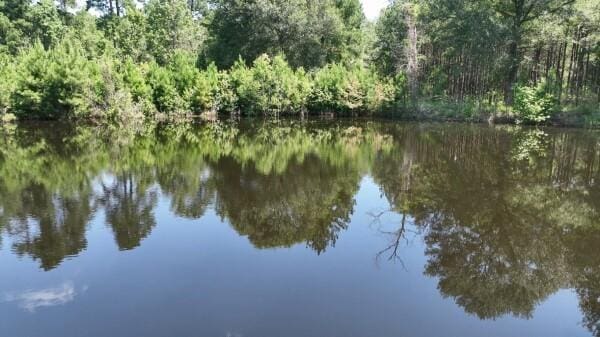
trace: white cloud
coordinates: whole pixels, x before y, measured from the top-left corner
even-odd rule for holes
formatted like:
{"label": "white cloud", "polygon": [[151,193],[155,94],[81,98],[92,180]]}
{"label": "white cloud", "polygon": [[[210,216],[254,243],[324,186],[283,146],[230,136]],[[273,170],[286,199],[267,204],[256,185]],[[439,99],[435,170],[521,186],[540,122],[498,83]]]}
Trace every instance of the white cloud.
{"label": "white cloud", "polygon": [[387,6],[389,2],[389,0],[361,0],[362,5],[367,19],[371,20],[375,20],[379,15],[381,10]]}
{"label": "white cloud", "polygon": [[17,302],[21,308],[29,312],[35,312],[38,308],[63,305],[74,300],[77,293],[72,282],[66,282],[57,287],[38,290],[29,290],[17,293],[9,293],[4,296],[4,302]]}

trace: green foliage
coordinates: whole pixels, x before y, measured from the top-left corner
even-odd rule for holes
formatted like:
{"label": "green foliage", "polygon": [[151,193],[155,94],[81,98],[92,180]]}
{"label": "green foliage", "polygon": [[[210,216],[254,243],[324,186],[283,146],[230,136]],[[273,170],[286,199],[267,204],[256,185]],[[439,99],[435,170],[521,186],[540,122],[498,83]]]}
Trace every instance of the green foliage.
{"label": "green foliage", "polygon": [[[568,124],[595,123],[598,97],[596,79],[600,66],[600,19],[597,1],[520,0],[460,1],[391,1],[376,22],[366,22],[359,0],[154,0],[138,4],[130,0],[86,0],[86,10],[77,9],[73,0],[50,1],[0,0],[0,56],[0,87],[0,112],[12,112],[20,118],[103,118],[116,121],[122,112],[127,120],[143,111],[145,117],[154,118],[156,114],[221,112],[245,115],[271,115],[333,112],[341,114],[364,115],[411,110],[413,117],[442,116],[454,119],[482,120],[488,116],[499,116],[492,108],[503,106],[516,112],[519,123],[538,123],[546,120],[556,104],[557,118]],[[513,86],[517,83],[549,83],[546,89]],[[130,106],[132,113],[123,112]]]}
{"label": "green foliage", "polygon": [[82,44],[63,41],[53,48],[47,50],[39,43],[17,55],[14,65],[15,71],[10,73],[8,67],[2,67],[2,75],[15,80],[0,87],[0,104],[5,111],[11,112],[20,118],[58,119],[67,118],[96,118],[114,120],[127,119],[141,111],[150,95],[149,89],[139,77],[138,68],[129,63],[122,66],[109,55],[105,55],[93,60],[86,58],[87,50]]}
{"label": "green foliage", "polygon": [[66,117],[85,117],[93,107],[96,99],[101,96],[101,82],[100,70],[96,62],[91,62],[85,57],[83,49],[75,43],[64,42],[49,51],[45,51],[40,43],[35,44],[32,48],[25,51],[19,57],[16,79],[16,89],[12,98],[12,105],[17,116],[27,118],[56,119]]}
{"label": "green foliage", "polygon": [[345,111],[349,109],[353,109],[360,106],[361,97],[355,95],[360,95],[351,84],[347,78],[347,69],[338,64],[333,64],[325,67],[316,72],[314,76],[314,85],[310,100],[310,104],[311,110],[332,111]]}
{"label": "green foliage", "polygon": [[305,73],[302,69],[292,70],[283,57],[278,56],[272,59],[268,55],[264,55],[255,60],[252,67],[248,67],[240,60],[233,67],[230,73],[232,84],[237,97],[239,110],[248,115],[287,113],[298,112],[304,108],[310,89],[310,84]]}
{"label": "green foliage", "polygon": [[97,26],[97,19],[92,15],[86,12],[80,12],[69,18],[70,24],[63,40],[72,41],[77,41],[77,43],[81,45],[85,52],[85,55],[90,59],[94,59],[99,58],[106,53],[112,52],[112,42],[107,39],[102,31]]}
{"label": "green foliage", "polygon": [[547,87],[544,83],[541,83],[536,86],[518,86],[515,90],[514,110],[516,113],[517,121],[520,123],[541,123],[547,120],[551,117],[551,113],[556,101],[553,95],[549,91]]}
{"label": "green foliage", "polygon": [[[217,109],[217,111],[233,113],[235,112],[239,112],[238,107],[238,97],[236,93],[232,79],[230,75],[227,71],[221,71],[217,73],[218,85],[215,95],[215,102]],[[208,68],[213,72],[218,72],[216,67],[214,64]]]}
{"label": "green foliage", "polygon": [[2,79],[0,82],[0,115],[4,114],[10,109],[11,105],[10,99],[13,94],[15,90],[15,80],[16,76],[15,69],[15,65],[10,56],[5,54],[0,53],[0,79]]}
{"label": "green foliage", "polygon": [[44,45],[45,49],[55,45],[60,41],[66,30],[66,27],[63,23],[56,7],[51,0],[42,0],[31,7],[28,20],[31,24],[28,36],[33,41],[39,40]]}
{"label": "green foliage", "polygon": [[146,17],[143,12],[133,5],[126,7],[127,15],[118,19],[114,32],[113,39],[118,51],[121,56],[130,57],[137,62],[143,61],[148,59],[146,34],[147,26]]}
{"label": "green foliage", "polygon": [[0,46],[14,54],[36,41],[40,41],[46,48],[53,46],[57,43],[66,32],[67,28],[61,15],[54,4],[51,0],[44,0],[31,4],[26,1],[16,1],[13,0],[0,2]]}
{"label": "green foliage", "polygon": [[198,73],[194,79],[189,98],[192,111],[199,113],[210,111],[218,111],[222,105],[221,103],[220,76],[215,64],[211,64],[206,70]]}
{"label": "green foliage", "polygon": [[20,44],[23,43],[23,34],[17,29],[12,21],[7,16],[0,12],[0,52],[9,52],[14,53],[18,49]]}
{"label": "green foliage", "polygon": [[192,52],[197,50],[198,44],[202,42],[202,35],[199,27],[193,19],[192,14],[185,0],[152,0],[145,6],[146,16],[146,41],[149,53],[153,56],[158,63],[162,65],[168,63],[173,54],[179,49]]}
{"label": "green foliage", "polygon": [[377,22],[375,28],[376,39],[374,45],[374,51],[372,55],[373,60],[377,68],[382,74],[389,75],[393,75],[399,72],[400,68],[403,63],[403,52],[405,40],[407,32],[406,25],[404,21],[404,14],[401,6],[401,2],[396,2],[383,10],[380,18]]}
{"label": "green foliage", "polygon": [[195,57],[190,54],[181,52],[174,53],[166,67],[171,75],[174,84],[179,95],[186,98],[192,89],[199,74],[199,72],[195,65]]}
{"label": "green foliage", "polygon": [[364,112],[371,113],[383,110],[389,107],[394,98],[396,90],[392,81],[384,80],[380,79],[374,71],[363,67],[355,66],[348,67],[338,64],[332,64],[321,69],[315,73],[313,88],[310,98],[310,108],[312,111],[350,113]]}
{"label": "green foliage", "polygon": [[166,113],[182,112],[185,108],[185,104],[178,92],[175,79],[171,72],[167,68],[159,66],[158,64],[154,62],[150,64],[149,68],[147,81],[152,90],[152,101],[154,105],[159,112]]}
{"label": "green foliage", "polygon": [[212,0],[213,12],[208,26],[209,36],[207,57],[221,68],[228,68],[236,62],[239,56],[248,64],[263,54],[275,55],[282,52],[293,67],[303,67],[310,69],[322,66],[329,62],[339,62],[346,58],[356,58],[360,52],[362,37],[361,25],[364,19],[358,0],[290,0],[286,1],[276,0],[252,1],[228,0]]}
{"label": "green foliage", "polygon": [[152,101],[152,88],[146,81],[145,77],[148,71],[148,65],[146,64],[139,65],[134,63],[131,59],[127,59],[122,66],[123,77],[124,83],[131,93],[134,100],[138,102]]}

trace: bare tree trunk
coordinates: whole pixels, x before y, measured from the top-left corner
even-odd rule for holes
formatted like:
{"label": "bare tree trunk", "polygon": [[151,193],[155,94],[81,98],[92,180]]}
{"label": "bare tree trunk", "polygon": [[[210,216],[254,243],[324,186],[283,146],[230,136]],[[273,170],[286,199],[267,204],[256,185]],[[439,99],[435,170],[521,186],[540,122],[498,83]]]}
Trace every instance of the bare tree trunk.
{"label": "bare tree trunk", "polygon": [[567,52],[567,47],[568,43],[566,41],[563,43],[562,56],[561,54],[562,61],[561,65],[559,68],[558,74],[559,82],[559,91],[558,98],[559,104],[561,101],[564,85],[563,86],[564,80],[564,75],[566,62]]}
{"label": "bare tree trunk", "polygon": [[407,62],[407,75],[409,87],[411,104],[415,107],[418,105],[418,93],[419,89],[418,78],[419,71],[418,48],[418,35],[417,24],[413,7],[411,5],[407,5],[404,10],[407,27],[407,35],[408,39],[405,48],[405,55]]}
{"label": "bare tree trunk", "polygon": [[505,103],[508,105],[512,105],[514,97],[514,87],[517,81],[518,77],[518,72],[520,60],[519,55],[519,47],[520,35],[519,33],[515,33],[509,47],[509,67],[506,81],[505,86]]}

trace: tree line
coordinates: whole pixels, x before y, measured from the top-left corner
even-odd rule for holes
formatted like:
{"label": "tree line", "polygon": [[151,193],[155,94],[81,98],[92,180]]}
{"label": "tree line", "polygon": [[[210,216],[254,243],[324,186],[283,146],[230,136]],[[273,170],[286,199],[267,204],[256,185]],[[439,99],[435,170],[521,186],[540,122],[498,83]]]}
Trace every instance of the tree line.
{"label": "tree line", "polygon": [[394,114],[407,117],[434,117],[472,119],[499,119],[538,123],[553,120],[571,123],[597,123],[600,119],[600,4],[593,0],[486,0],[482,1],[392,0],[374,23],[366,19],[359,0],[150,0],[144,3],[131,0],[88,0],[83,3],[71,0],[1,0],[0,5],[0,111],[5,122],[12,118],[35,119],[90,118],[122,122],[134,119],[207,113],[228,113],[244,115],[302,115],[312,113],[332,113],[348,115]]}

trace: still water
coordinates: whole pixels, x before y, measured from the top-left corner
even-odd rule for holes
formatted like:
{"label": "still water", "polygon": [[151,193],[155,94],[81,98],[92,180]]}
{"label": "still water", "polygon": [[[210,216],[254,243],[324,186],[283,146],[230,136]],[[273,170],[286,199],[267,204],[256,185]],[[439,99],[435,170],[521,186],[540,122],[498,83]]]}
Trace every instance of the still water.
{"label": "still water", "polygon": [[119,130],[50,124],[24,125],[0,129],[0,337],[237,336],[241,337],[486,336],[600,336],[600,134],[591,131],[490,126],[417,124],[377,121],[225,121],[214,123]]}

